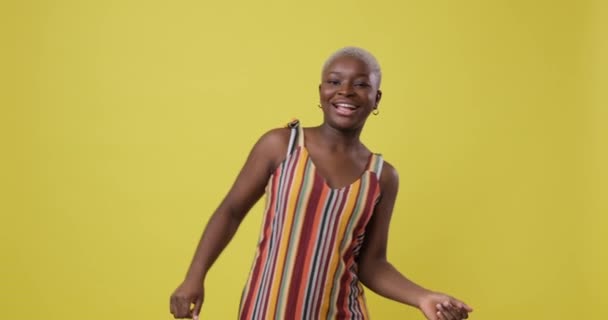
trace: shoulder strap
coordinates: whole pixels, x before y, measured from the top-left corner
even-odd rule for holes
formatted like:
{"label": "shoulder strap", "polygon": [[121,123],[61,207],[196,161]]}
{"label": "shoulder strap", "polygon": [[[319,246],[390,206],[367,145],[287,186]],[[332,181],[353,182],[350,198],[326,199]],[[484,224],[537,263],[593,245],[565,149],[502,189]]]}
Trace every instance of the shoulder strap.
{"label": "shoulder strap", "polygon": [[374,172],[376,175],[378,180],[380,180],[381,175],[384,161],[382,155],[380,154],[373,154],[372,157],[371,161],[370,161],[368,170]]}
{"label": "shoulder strap", "polygon": [[303,145],[303,134],[302,129],[300,125],[299,120],[296,119],[288,123],[287,127],[291,129],[291,133],[287,151],[287,156],[291,155],[296,148]]}

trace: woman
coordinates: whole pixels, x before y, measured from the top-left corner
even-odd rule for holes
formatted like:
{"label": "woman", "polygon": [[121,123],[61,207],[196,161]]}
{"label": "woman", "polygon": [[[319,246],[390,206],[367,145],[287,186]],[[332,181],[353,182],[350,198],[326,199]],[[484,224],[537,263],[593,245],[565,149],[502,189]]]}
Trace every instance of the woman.
{"label": "woman", "polygon": [[263,225],[254,262],[242,296],[239,312],[239,319],[368,319],[362,285],[387,298],[419,308],[428,320],[465,320],[472,308],[455,298],[420,287],[400,274],[385,258],[389,224],[398,188],[397,171],[379,155],[368,150],[358,138],[370,113],[377,114],[381,95],[381,71],[376,59],[365,50],[349,46],[336,52],[326,62],[322,71],[322,82],[319,86],[320,103],[324,116],[324,122],[318,127],[302,128],[296,120],[285,128],[270,130],[256,143],[230,191],[210,219],[201,239],[186,277],[171,297],[170,308],[175,318],[198,318],[204,295],[203,283],[208,270],[233,236],[245,215],[266,191],[267,199]]}

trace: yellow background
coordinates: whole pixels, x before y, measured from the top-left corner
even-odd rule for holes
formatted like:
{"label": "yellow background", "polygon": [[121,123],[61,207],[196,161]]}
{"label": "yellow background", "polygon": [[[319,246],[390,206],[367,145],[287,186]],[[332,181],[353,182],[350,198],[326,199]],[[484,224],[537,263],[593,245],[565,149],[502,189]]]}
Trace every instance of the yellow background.
{"label": "yellow background", "polygon": [[[385,72],[380,116],[370,118],[363,137],[368,146],[384,155],[400,172],[401,188],[391,227],[389,258],[404,273],[423,285],[461,297],[475,308],[472,319],[606,319],[607,254],[608,164],[608,93],[608,5],[603,1],[270,1],[2,1],[0,5],[1,47],[0,56],[0,189],[0,319],[169,319],[168,296],[182,279],[205,222],[228,189],[254,141],[267,130],[297,117],[307,126],[320,123],[316,87],[322,62],[333,50],[349,44],[369,48],[378,58]],[[232,319],[236,315],[239,296],[253,257],[263,207],[261,201],[245,220],[239,232],[208,276],[204,319]],[[367,292],[373,319],[423,319],[418,311],[378,297]]]}

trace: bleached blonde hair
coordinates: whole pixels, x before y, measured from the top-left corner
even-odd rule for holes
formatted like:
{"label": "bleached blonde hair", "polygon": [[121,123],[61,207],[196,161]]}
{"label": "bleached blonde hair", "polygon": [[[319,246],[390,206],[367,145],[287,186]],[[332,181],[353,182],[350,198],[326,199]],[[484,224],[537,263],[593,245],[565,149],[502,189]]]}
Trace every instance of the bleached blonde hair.
{"label": "bleached blonde hair", "polygon": [[340,49],[336,51],[327,59],[323,65],[322,71],[322,75],[332,62],[333,63],[336,59],[343,57],[352,57],[360,60],[364,62],[369,68],[371,73],[375,75],[377,79],[378,88],[380,87],[381,79],[382,75],[380,66],[377,60],[371,53],[366,50],[359,47],[349,46]]}

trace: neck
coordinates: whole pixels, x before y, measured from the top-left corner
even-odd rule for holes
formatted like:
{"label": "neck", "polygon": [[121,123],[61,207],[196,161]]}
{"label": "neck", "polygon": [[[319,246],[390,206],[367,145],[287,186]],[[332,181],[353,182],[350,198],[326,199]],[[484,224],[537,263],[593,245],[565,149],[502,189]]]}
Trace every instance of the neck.
{"label": "neck", "polygon": [[359,128],[350,130],[344,130],[338,129],[325,122],[317,128],[317,130],[322,139],[321,140],[322,143],[331,149],[336,150],[342,150],[356,146],[360,145],[360,135],[363,128]]}

